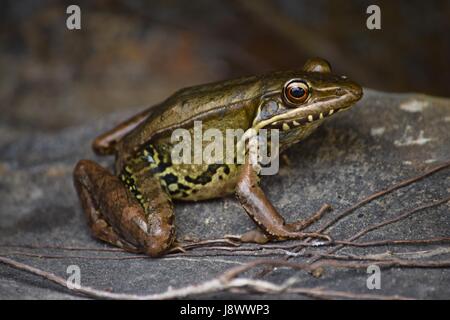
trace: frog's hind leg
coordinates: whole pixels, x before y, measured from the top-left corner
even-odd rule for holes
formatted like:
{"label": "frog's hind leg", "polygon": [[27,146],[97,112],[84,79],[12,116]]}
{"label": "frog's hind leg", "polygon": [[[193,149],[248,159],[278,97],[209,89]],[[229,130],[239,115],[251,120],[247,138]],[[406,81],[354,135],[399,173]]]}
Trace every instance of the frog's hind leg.
{"label": "frog's hind leg", "polygon": [[152,111],[152,108],[148,108],[143,111],[130,118],[119,124],[112,129],[102,134],[95,139],[92,144],[92,147],[95,152],[100,155],[112,155],[115,151],[115,146],[122,138],[124,136],[128,133],[134,129],[140,124],[149,116]]}
{"label": "frog's hind leg", "polygon": [[94,236],[107,242],[133,252],[143,252],[151,256],[158,256],[164,253],[172,244],[174,239],[173,210],[169,197],[162,191],[151,200],[151,205],[145,210],[134,196],[123,184],[118,178],[96,163],[88,160],[80,160],[75,168],[74,173],[74,182],[90,227]]}

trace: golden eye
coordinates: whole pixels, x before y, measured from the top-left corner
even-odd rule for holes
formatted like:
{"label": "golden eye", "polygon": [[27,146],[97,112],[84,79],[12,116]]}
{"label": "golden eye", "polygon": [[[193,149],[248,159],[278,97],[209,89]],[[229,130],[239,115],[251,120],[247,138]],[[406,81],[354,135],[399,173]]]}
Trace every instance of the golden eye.
{"label": "golden eye", "polygon": [[309,89],[308,85],[304,82],[300,80],[291,80],[291,81],[287,83],[284,87],[284,97],[285,99],[288,103],[297,105],[303,103],[308,98],[309,94]]}

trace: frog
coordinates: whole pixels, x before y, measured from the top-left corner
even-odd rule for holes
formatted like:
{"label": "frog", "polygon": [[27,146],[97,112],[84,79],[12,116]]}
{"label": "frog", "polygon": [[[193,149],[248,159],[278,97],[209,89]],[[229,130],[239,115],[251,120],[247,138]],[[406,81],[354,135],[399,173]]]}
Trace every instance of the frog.
{"label": "frog", "polygon": [[279,153],[304,140],[324,122],[339,112],[349,109],[363,96],[362,86],[343,75],[333,74],[329,61],[321,58],[311,58],[298,70],[279,71],[189,87],[179,90],[162,102],[147,108],[94,139],[92,146],[94,152],[101,156],[115,155],[114,173],[94,161],[85,159],[78,161],[73,172],[73,181],[91,232],[95,238],[130,252],[138,252],[153,257],[162,256],[178,245],[175,233],[174,203],[181,201],[199,201],[225,197],[234,194],[256,227],[234,238],[244,243],[262,243],[310,238],[331,241],[328,235],[304,231],[323,214],[326,204],[316,213],[306,218],[288,223],[272,204],[260,184],[261,166],[250,159],[248,151],[242,163],[175,163],[171,157],[174,146],[171,136],[176,129],[184,129],[191,133],[196,122],[201,122],[204,130],[214,128],[224,133],[226,129],[240,129],[244,131],[278,130]]}

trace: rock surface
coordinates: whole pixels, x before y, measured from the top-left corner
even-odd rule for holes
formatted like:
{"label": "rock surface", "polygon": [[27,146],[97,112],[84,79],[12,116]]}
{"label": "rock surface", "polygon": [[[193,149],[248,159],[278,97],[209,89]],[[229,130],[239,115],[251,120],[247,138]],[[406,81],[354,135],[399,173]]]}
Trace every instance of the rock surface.
{"label": "rock surface", "polygon": [[[325,203],[331,204],[335,209],[317,224],[322,225],[355,202],[395,183],[422,173],[427,169],[450,160],[450,100],[414,94],[388,94],[366,90],[364,99],[352,110],[338,115],[326,123],[306,141],[290,149],[278,175],[263,178],[263,188],[288,221],[305,217]],[[96,158],[90,149],[90,142],[98,134],[130,113],[117,114],[81,127],[68,129],[56,135],[35,134],[12,139],[7,126],[0,127],[0,237],[0,245],[25,245],[106,248],[110,247],[91,238],[72,184],[71,171],[78,159],[85,158],[95,159],[106,165],[112,165],[112,158]],[[170,287],[176,288],[210,279],[227,269],[256,258],[247,256],[169,257],[161,259],[147,259],[109,260],[97,257],[125,257],[129,254],[117,252],[88,252],[0,247],[0,254],[65,277],[68,265],[78,265],[81,270],[81,284],[114,292],[143,294],[161,292]],[[382,269],[381,290],[368,290],[366,286],[367,270],[342,270],[326,269],[319,279],[306,273],[280,268],[262,278],[279,284],[296,273],[300,287],[320,286],[329,289],[371,294],[396,295],[418,298],[450,298],[450,269],[406,269],[396,268]],[[336,239],[347,239],[363,228],[396,216],[408,209],[443,198],[450,193],[450,170],[443,170],[419,182],[398,190],[359,209],[335,226],[331,234]],[[198,203],[177,203],[176,208],[177,236],[207,239],[220,237],[226,234],[240,234],[254,227],[235,198],[230,198]],[[450,236],[450,204],[447,203],[418,213],[407,219],[372,232],[359,240],[404,239],[419,239]],[[0,299],[34,299],[79,298],[68,291],[38,277],[0,264]],[[397,252],[429,250],[439,247],[446,248],[446,244],[422,246],[394,246],[370,248],[345,248],[340,253],[366,254],[390,251]],[[18,255],[17,251],[60,256],[53,259]],[[201,297],[211,298],[240,297],[236,293],[220,293]],[[435,260],[450,258],[448,253],[428,258]],[[279,298],[304,298],[282,293]],[[300,257],[291,261],[303,261]]]}

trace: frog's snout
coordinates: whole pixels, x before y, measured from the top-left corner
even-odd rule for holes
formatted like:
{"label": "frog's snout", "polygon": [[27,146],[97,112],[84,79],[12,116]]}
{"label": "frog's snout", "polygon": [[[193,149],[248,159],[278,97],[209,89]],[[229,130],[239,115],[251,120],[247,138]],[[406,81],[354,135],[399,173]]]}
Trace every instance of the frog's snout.
{"label": "frog's snout", "polygon": [[355,102],[359,100],[360,100],[363,95],[363,90],[361,86],[355,82],[349,80],[348,79],[343,87],[343,88],[346,92],[351,98],[351,100]]}

